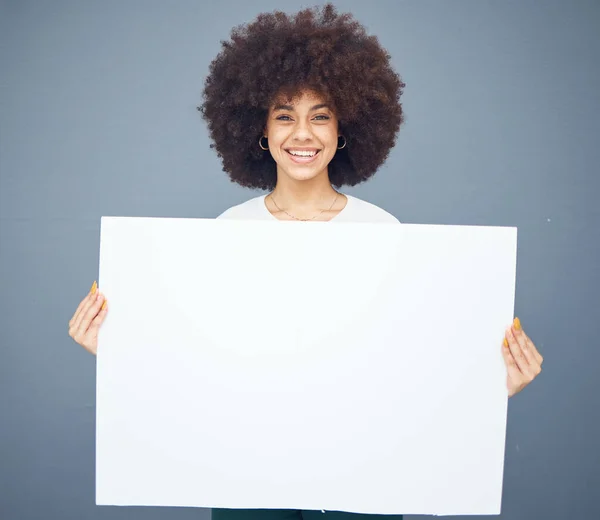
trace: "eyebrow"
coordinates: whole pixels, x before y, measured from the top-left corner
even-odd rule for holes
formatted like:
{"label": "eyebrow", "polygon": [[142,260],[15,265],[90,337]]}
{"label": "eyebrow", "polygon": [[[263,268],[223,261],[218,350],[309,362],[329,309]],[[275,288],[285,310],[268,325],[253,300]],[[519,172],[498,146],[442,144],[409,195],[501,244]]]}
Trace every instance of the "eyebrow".
{"label": "eyebrow", "polygon": [[[275,106],[273,110],[276,111],[284,110],[289,111],[293,111],[294,107],[290,105],[287,105],[279,104]],[[327,108],[330,109],[329,105],[325,104],[318,104],[311,107],[310,111],[318,110],[323,108]]]}

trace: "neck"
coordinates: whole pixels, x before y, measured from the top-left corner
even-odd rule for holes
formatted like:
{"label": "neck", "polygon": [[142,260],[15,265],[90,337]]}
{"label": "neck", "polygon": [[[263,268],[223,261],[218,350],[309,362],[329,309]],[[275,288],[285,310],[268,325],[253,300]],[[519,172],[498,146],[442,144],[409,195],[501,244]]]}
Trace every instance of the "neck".
{"label": "neck", "polygon": [[280,207],[287,210],[296,208],[305,210],[315,208],[320,210],[324,206],[329,206],[337,195],[336,190],[331,186],[326,170],[323,175],[319,175],[312,179],[298,181],[285,175],[279,175],[275,189],[273,191],[273,195]]}

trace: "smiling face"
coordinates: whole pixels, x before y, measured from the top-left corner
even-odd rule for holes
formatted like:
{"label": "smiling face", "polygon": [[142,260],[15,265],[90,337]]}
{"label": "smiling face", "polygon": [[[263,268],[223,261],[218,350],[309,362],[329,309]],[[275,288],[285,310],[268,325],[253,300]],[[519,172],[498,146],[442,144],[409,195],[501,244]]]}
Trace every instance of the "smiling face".
{"label": "smiling face", "polygon": [[328,105],[323,97],[310,91],[305,91],[298,98],[291,100],[281,100],[273,104],[269,111],[265,134],[268,139],[268,146],[271,154],[277,165],[277,173],[279,179],[282,174],[297,181],[314,179],[321,176],[327,176],[327,167],[337,151],[338,139],[338,120],[332,108]]}

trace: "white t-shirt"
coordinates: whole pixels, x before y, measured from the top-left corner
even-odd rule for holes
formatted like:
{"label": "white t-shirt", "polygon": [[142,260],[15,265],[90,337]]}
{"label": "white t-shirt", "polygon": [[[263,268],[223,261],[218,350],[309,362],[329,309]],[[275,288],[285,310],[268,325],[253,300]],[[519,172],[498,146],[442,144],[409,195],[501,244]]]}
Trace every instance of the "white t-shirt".
{"label": "white t-shirt", "polygon": [[[399,223],[398,219],[389,213],[375,205],[352,196],[346,194],[347,200],[347,205],[333,218],[328,222],[364,222]],[[270,213],[266,206],[265,201],[266,195],[262,195],[251,199],[243,203],[230,208],[217,217],[227,219],[245,219],[268,220],[279,220]]]}

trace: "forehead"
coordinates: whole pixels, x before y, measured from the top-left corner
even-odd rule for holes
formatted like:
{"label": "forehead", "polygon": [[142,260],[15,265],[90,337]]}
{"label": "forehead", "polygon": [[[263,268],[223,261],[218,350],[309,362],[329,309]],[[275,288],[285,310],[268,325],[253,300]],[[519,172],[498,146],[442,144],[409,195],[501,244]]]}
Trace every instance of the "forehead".
{"label": "forehead", "polygon": [[316,105],[329,104],[326,97],[316,92],[309,90],[303,90],[292,96],[283,93],[275,97],[272,107],[273,108],[279,105],[284,105],[296,108],[299,107],[312,106]]}

